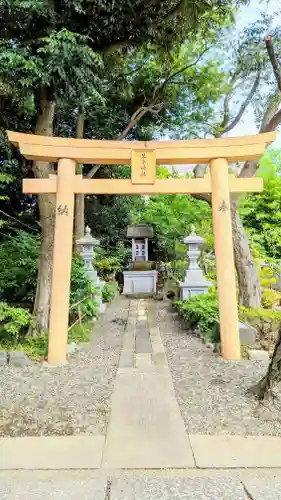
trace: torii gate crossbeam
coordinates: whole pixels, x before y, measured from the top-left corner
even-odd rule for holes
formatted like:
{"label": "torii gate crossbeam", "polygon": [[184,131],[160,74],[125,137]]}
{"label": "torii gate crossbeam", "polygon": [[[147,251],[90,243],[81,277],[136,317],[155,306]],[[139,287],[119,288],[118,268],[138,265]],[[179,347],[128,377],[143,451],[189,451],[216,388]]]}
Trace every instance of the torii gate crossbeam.
{"label": "torii gate crossbeam", "polygon": [[[274,141],[276,137],[275,132],[251,136],[209,140],[179,141],[103,141],[80,139],[69,139],[8,132],[9,139],[27,159],[54,162],[58,164],[57,175],[50,175],[48,179],[23,179],[23,189],[25,193],[39,194],[56,193],[56,211],[51,305],[50,318],[48,359],[50,364],[62,364],[66,362],[70,284],[72,251],[74,195],[78,193],[91,194],[142,194],[211,193],[219,302],[221,343],[223,358],[231,360],[240,359],[240,348],[232,235],[230,193],[263,191],[263,180],[256,178],[237,178],[228,172],[228,164],[235,161],[256,160],[263,154],[266,145]],[[131,179],[87,179],[75,173],[77,163],[90,164],[132,164]],[[196,163],[210,164],[210,174],[200,179],[156,179],[156,164],[193,164]]]}

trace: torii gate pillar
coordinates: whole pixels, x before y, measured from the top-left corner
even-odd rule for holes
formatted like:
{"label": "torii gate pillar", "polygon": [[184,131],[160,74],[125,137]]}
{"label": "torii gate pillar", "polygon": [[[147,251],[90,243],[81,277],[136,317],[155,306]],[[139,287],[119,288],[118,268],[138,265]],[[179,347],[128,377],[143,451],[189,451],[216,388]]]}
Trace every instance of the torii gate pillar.
{"label": "torii gate pillar", "polygon": [[76,163],[73,159],[59,159],[58,164],[56,206],[56,213],[53,257],[52,286],[50,316],[48,360],[52,365],[62,364],[66,362],[68,331],[69,301],[71,276],[72,248],[74,213],[74,187]]}
{"label": "torii gate pillar", "polygon": [[[68,327],[68,316],[72,247],[74,194],[117,194],[121,195],[211,193],[219,299],[220,327],[223,359],[234,360],[240,359],[240,350],[231,218],[230,193],[258,192],[263,190],[263,180],[256,178],[238,178],[228,173],[228,164],[232,162],[258,159],[263,153],[266,145],[275,140],[276,132],[244,137],[227,138],[211,140],[179,141],[102,141],[79,139],[66,139],[8,132],[9,140],[18,147],[25,158],[58,163],[58,175],[50,175],[48,179],[23,179],[23,192],[32,194],[57,193],[51,305],[48,360],[51,365],[66,363]],[[131,179],[83,179],[82,175],[75,175],[75,164],[132,164]],[[194,164],[196,163],[210,164],[210,174],[200,179],[156,179],[156,164]]]}
{"label": "torii gate pillar", "polygon": [[219,300],[220,322],[220,337],[223,355],[225,359],[230,359],[234,360],[240,358],[240,340],[239,335],[235,272],[232,233],[231,211],[228,166],[227,159],[221,158],[210,161],[210,167],[212,190],[212,203],[213,223],[217,279]]}

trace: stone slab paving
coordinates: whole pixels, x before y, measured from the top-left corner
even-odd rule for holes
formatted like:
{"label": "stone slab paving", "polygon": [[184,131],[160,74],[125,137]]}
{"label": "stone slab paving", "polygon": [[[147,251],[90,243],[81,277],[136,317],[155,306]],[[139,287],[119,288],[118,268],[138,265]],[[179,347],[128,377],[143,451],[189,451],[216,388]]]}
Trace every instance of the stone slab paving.
{"label": "stone slab paving", "polygon": [[196,466],[206,468],[230,468],[269,467],[267,468],[281,467],[281,438],[270,436],[250,436],[244,437],[240,436],[210,435],[189,435],[190,441],[195,459]]}
{"label": "stone slab paving", "polygon": [[279,477],[263,478],[248,478],[243,481],[246,488],[249,493],[254,500],[281,500],[281,475],[279,472]]}
{"label": "stone slab paving", "polygon": [[105,438],[102,436],[83,436],[78,436],[37,437],[17,438],[4,438],[0,439],[0,469],[79,469],[98,469],[101,465]]}
{"label": "stone slab paving", "polygon": [[248,470],[240,475],[231,471],[218,471],[188,469],[184,471],[175,470],[151,471],[141,470],[137,471],[111,471],[109,475],[96,471],[79,470],[41,471],[0,471],[0,500],[163,500],[250,500],[281,500],[281,473],[273,470],[261,471]]}
{"label": "stone slab paving", "polygon": [[158,479],[144,478],[132,480],[125,480],[121,479],[113,481],[111,489],[111,493],[110,500],[248,500],[240,481],[232,478],[221,477],[213,478],[177,478],[164,478]]}
{"label": "stone slab paving", "polygon": [[194,463],[191,448],[189,442],[175,397],[169,373],[165,371],[161,372],[150,371],[144,374],[139,370],[128,370],[117,373],[115,390],[112,403],[112,409],[106,441],[103,466],[109,468],[153,468],[178,467],[192,467]]}
{"label": "stone slab paving", "polygon": [[33,472],[28,475],[4,476],[0,476],[0,496],[1,500],[106,500],[106,487],[107,483],[106,479],[92,478],[88,476],[86,477],[80,474],[76,477],[73,473],[67,474],[61,471],[58,475],[54,472],[51,474],[41,474],[38,476]]}

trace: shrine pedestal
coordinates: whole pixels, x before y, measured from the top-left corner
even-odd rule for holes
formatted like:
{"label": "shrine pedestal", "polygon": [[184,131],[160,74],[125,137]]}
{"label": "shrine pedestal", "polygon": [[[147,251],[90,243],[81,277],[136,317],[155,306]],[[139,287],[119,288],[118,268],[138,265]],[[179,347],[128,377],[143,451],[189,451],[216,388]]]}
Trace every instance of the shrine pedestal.
{"label": "shrine pedestal", "polygon": [[145,271],[123,271],[124,282],[123,295],[147,294],[152,294],[156,293],[157,279],[157,271],[153,270],[149,270]]}

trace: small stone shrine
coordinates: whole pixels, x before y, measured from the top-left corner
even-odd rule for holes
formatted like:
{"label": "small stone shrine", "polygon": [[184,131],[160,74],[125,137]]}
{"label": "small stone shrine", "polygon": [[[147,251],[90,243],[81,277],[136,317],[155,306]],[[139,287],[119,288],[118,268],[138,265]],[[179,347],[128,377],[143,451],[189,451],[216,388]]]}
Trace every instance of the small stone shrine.
{"label": "small stone shrine", "polygon": [[132,240],[132,263],[129,270],[123,272],[124,282],[123,294],[127,295],[142,294],[152,294],[156,293],[157,277],[157,272],[151,269],[151,262],[149,259],[149,242],[153,237],[153,228],[144,224],[137,225],[128,226],[127,237]]}
{"label": "small stone shrine", "polygon": [[196,235],[194,226],[192,224],[191,230],[191,234],[183,239],[182,242],[188,245],[188,249],[187,253],[189,261],[189,265],[187,270],[186,270],[184,282],[180,282],[180,296],[181,300],[190,298],[195,295],[204,294],[208,293],[208,289],[212,286],[212,283],[208,282],[204,276],[202,271],[199,266],[197,261],[200,254],[200,247],[205,240],[197,235]]}
{"label": "small stone shrine", "polygon": [[91,230],[89,226],[86,226],[85,231],[85,235],[75,242],[79,250],[82,258],[84,262],[86,273],[89,279],[97,293],[95,296],[95,300],[98,302],[99,312],[103,313],[105,309],[105,305],[102,301],[102,291],[103,283],[100,279],[96,271],[93,266],[94,251],[94,247],[99,246],[100,241],[94,238],[91,234]]}

